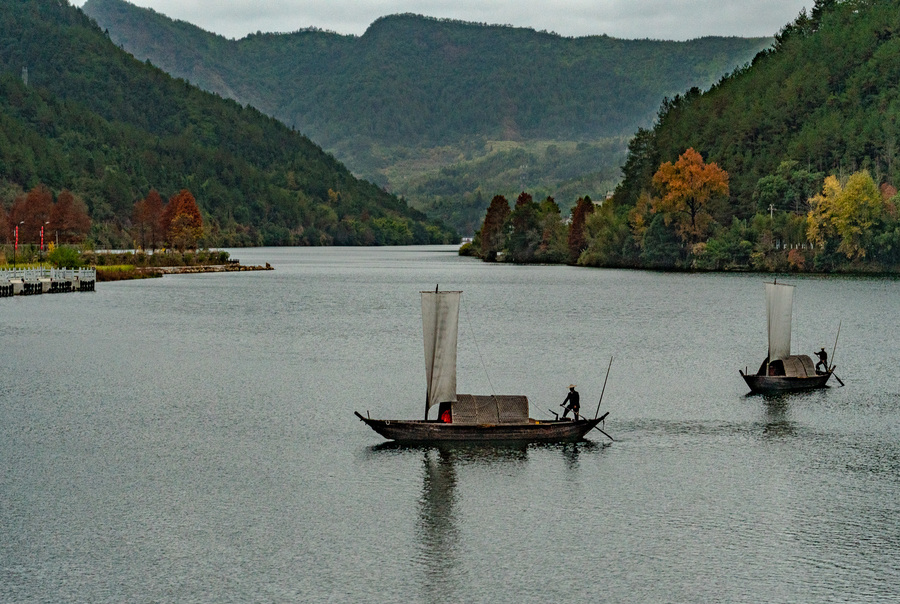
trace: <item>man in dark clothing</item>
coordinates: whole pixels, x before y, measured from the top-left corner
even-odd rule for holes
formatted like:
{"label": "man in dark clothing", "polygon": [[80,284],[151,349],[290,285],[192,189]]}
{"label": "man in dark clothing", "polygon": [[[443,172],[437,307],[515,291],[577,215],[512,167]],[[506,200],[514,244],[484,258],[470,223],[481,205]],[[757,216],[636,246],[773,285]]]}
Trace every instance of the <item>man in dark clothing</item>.
{"label": "man in dark clothing", "polygon": [[827,372],[828,368],[827,359],[827,353],[822,346],[821,350],[815,353],[819,360],[816,364],[815,368],[818,374],[819,370],[819,366],[822,365],[823,367],[823,373]]}
{"label": "man in dark clothing", "polygon": [[566,407],[562,416],[565,419],[570,410],[573,411],[574,419],[578,421],[580,406],[580,395],[575,389],[575,385],[570,383],[568,395],[561,405]]}

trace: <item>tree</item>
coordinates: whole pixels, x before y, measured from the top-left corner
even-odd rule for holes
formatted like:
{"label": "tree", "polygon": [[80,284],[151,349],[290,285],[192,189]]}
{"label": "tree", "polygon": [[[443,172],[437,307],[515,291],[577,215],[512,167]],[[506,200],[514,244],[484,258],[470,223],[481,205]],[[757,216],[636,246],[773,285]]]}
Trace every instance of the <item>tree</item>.
{"label": "tree", "polygon": [[171,246],[181,250],[196,248],[197,243],[203,234],[203,224],[202,217],[192,194],[186,188],[171,198],[163,211],[163,215],[167,225],[166,237]]}
{"label": "tree", "polygon": [[585,225],[585,233],[587,241],[587,249],[581,253],[578,262],[583,265],[590,266],[625,267],[634,267],[639,265],[640,245],[629,224],[629,214],[623,209],[618,212],[613,198],[604,203],[587,217]]}
{"label": "tree", "polygon": [[538,217],[541,233],[541,239],[536,254],[536,260],[540,262],[555,263],[564,261],[567,255],[566,244],[566,228],[561,218],[560,208],[553,198],[549,196],[538,205]]}
{"label": "tree", "polygon": [[506,249],[512,262],[534,262],[536,252],[541,240],[541,232],[538,211],[538,205],[528,193],[522,192],[518,197],[514,208],[509,216],[510,232],[507,241]]}
{"label": "tree", "polygon": [[649,224],[644,235],[640,257],[647,267],[654,268],[674,268],[682,261],[684,254],[684,245],[670,226],[666,225],[663,215],[657,214]]}
{"label": "tree", "polygon": [[163,203],[161,197],[156,189],[151,189],[146,198],[140,200],[134,204],[133,215],[133,221],[137,238],[140,242],[141,248],[149,248],[154,251],[159,244],[161,229],[160,225],[163,211]]}
{"label": "tree", "polygon": [[585,223],[588,216],[594,212],[594,205],[589,196],[578,199],[571,212],[571,222],[569,226],[567,241],[568,249],[568,259],[570,264],[576,264],[580,255],[587,247],[587,239],[585,233]]}
{"label": "tree", "polygon": [[45,185],[38,185],[27,193],[17,198],[10,209],[9,216],[10,232],[14,231],[17,225],[19,229],[19,244],[34,244],[39,242],[41,227],[50,221],[50,216],[53,205],[53,195]]}
{"label": "tree", "polygon": [[718,167],[716,163],[705,164],[700,153],[689,147],[675,163],[664,162],[653,177],[653,183],[662,197],[653,199],[653,212],[662,213],[667,226],[674,222],[676,231],[685,243],[692,244],[703,240],[711,226],[712,218],[707,209],[708,204],[712,201],[727,197],[729,192],[728,183],[729,177],[727,172]]}
{"label": "tree", "polygon": [[510,214],[509,203],[503,195],[495,195],[492,200],[487,210],[483,224],[478,237],[481,258],[487,261],[495,261],[498,253],[502,250],[505,243],[507,220]]}
{"label": "tree", "polygon": [[874,238],[874,226],[882,219],[883,205],[881,193],[868,171],[864,170],[852,174],[843,187],[834,175],[826,178],[821,193],[810,199],[812,207],[807,219],[808,228],[807,233],[808,239],[824,251],[830,242],[839,242],[836,250],[851,260],[861,260],[865,258]]}
{"label": "tree", "polygon": [[0,203],[0,241],[8,241],[8,236],[9,218],[7,213],[4,208],[2,203]]}
{"label": "tree", "polygon": [[56,203],[51,210],[49,230],[53,231],[58,237],[60,241],[67,243],[75,243],[83,241],[91,229],[91,221],[86,207],[83,201],[76,197],[69,191],[65,189],[59,193]]}
{"label": "tree", "polygon": [[757,210],[767,214],[771,209],[789,211],[803,215],[809,211],[808,200],[816,194],[824,175],[818,172],[814,172],[804,169],[797,169],[798,161],[782,161],[775,173],[759,179],[753,195],[757,202]]}

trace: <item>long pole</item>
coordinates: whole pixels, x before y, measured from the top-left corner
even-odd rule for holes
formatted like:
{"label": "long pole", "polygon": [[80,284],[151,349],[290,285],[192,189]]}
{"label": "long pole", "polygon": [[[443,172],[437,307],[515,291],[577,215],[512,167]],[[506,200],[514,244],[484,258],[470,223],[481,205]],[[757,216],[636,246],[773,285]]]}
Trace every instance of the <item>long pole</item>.
{"label": "long pole", "polygon": [[602,402],[602,400],[609,374],[613,357],[611,356],[603,386],[600,399],[598,402],[597,408],[594,419],[596,419],[599,414],[600,405]]}
{"label": "long pole", "polygon": [[830,370],[834,367],[834,363],[833,362],[839,335],[840,333],[841,325],[842,321],[839,321],[839,327],[836,335],[836,339],[834,345],[831,358],[831,367],[826,369]]}

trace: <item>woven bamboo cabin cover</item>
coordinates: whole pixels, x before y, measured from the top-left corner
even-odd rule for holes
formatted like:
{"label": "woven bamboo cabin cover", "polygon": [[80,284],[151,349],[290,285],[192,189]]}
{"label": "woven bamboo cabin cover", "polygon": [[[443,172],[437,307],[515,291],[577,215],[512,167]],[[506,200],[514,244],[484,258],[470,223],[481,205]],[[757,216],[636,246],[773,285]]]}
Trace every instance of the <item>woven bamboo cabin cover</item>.
{"label": "woven bamboo cabin cover", "polygon": [[498,424],[515,424],[528,423],[528,400],[526,396],[518,395],[503,395],[489,396],[462,394],[457,394],[457,400],[451,404],[453,423],[467,425]]}

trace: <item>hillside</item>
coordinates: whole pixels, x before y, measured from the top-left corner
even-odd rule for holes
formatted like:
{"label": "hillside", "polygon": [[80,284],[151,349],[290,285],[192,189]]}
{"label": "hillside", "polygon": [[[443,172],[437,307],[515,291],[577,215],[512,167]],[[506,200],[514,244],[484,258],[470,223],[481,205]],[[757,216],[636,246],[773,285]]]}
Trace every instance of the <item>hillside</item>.
{"label": "hillside", "polygon": [[[803,12],[777,35],[773,49],[757,56],[752,64],[724,78],[707,92],[692,91],[662,104],[657,125],[632,139],[622,181],[603,217],[594,224],[595,239],[583,263],[607,264],[749,268],[767,270],[893,270],[900,262],[900,227],[897,222],[896,186],[900,181],[900,0],[817,0],[809,13]],[[702,209],[712,221],[685,241],[677,236],[673,214],[662,209],[662,193],[654,176],[664,162],[674,162],[691,147],[708,163],[715,163],[729,175],[727,198]]]}
{"label": "hillside", "polygon": [[[695,86],[705,88],[770,44],[770,39],[705,38],[684,42],[615,39],[605,36],[570,38],[528,29],[441,20],[406,14],[380,18],[360,37],[313,30],[284,34],[259,34],[232,41],[119,0],[89,0],[83,7],[127,51],[203,88],[254,106],[304,133],[340,158],[355,172],[405,196],[415,206],[431,208],[437,200],[452,202],[477,193],[468,181],[452,174],[482,172],[485,165],[498,166],[489,179],[492,188],[478,194],[514,193],[524,187],[534,192],[570,196],[559,201],[567,207],[575,201],[567,191],[573,186],[590,188],[579,192],[601,197],[615,185],[627,138],[640,126],[649,126],[661,100]],[[561,174],[541,158],[545,148],[552,145],[570,154],[573,163],[591,166],[584,174]],[[513,151],[527,155],[525,162],[497,153]]]}
{"label": "hillside", "polygon": [[208,245],[426,243],[453,239],[451,230],[425,222],[425,216],[373,184],[356,179],[344,166],[305,137],[256,110],[198,89],[132,57],[117,47],[82,11],[63,2],[20,0],[0,3],[0,202],[7,208],[19,193],[42,183],[55,192],[67,188],[86,202],[94,223],[93,239],[103,246],[131,245],[130,224],[133,204],[155,187],[166,198],[186,187],[195,195],[207,225]]}

